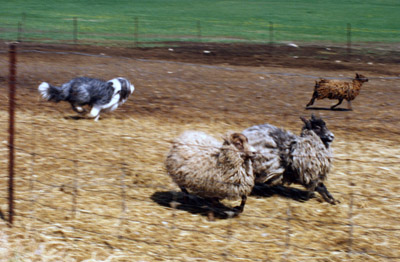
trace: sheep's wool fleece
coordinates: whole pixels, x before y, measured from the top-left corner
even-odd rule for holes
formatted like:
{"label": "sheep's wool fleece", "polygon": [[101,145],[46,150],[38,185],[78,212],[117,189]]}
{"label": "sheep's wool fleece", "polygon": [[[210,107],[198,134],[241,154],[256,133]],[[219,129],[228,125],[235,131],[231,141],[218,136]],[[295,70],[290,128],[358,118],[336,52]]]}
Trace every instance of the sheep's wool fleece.
{"label": "sheep's wool fleece", "polygon": [[251,145],[260,153],[253,161],[253,166],[257,183],[268,183],[273,185],[285,183],[299,183],[308,186],[312,181],[325,180],[330,168],[332,156],[331,149],[327,149],[319,137],[313,131],[303,130],[300,136],[295,135],[290,132],[269,124],[264,125],[254,126],[243,131],[243,134],[247,136]]}
{"label": "sheep's wool fleece", "polygon": [[318,136],[313,131],[307,130],[303,130],[301,135],[291,147],[286,150],[290,151],[285,154],[285,160],[294,172],[297,173],[296,177],[302,185],[311,186],[311,182],[320,180],[323,181],[326,179],[330,169],[332,157],[332,153],[331,148],[327,149]]}
{"label": "sheep's wool fleece", "polygon": [[177,184],[181,187],[185,187],[190,193],[201,197],[222,199],[226,198],[231,199],[236,199],[242,196],[250,194],[254,185],[254,178],[251,160],[243,160],[236,148],[232,145],[224,145],[214,138],[202,132],[194,131],[186,131],[173,141],[172,146],[166,160],[166,168],[168,173]]}
{"label": "sheep's wool fleece", "polygon": [[263,183],[267,182],[274,184],[279,184],[283,178],[281,176],[286,169],[281,165],[280,150],[278,145],[271,134],[272,133],[281,133],[282,135],[289,136],[282,140],[282,142],[294,139],[296,137],[290,133],[276,127],[268,124],[258,126],[254,126],[243,131],[243,134],[249,139],[249,143],[256,149],[258,153],[253,161],[253,167],[256,178],[255,181],[257,183]]}
{"label": "sheep's wool fleece", "polygon": [[354,80],[351,82],[344,82],[336,80],[324,80],[319,81],[318,86],[315,90],[319,93],[317,99],[321,99],[325,98],[332,99],[341,99],[339,98],[345,99],[349,101],[354,100],[356,96],[358,96],[360,92],[362,84],[360,81]]}

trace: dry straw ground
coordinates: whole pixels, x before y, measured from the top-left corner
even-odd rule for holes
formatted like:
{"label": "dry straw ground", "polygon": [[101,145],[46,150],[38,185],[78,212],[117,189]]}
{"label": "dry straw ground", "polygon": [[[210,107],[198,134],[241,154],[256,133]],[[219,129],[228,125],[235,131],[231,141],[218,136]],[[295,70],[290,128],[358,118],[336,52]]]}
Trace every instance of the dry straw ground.
{"label": "dry straw ground", "polygon": [[[299,55],[274,57],[268,63],[268,56],[244,56],[243,63],[234,55],[230,65],[227,49],[217,49],[212,56],[205,56],[202,49],[192,49],[191,56],[183,51],[158,50],[49,46],[25,45],[18,46],[18,74],[16,138],[15,225],[10,228],[4,220],[0,222],[0,261],[395,261],[400,259],[400,226],[399,219],[400,127],[399,122],[400,88],[398,76],[399,65],[378,57],[358,57],[349,62],[335,62],[334,56],[327,59]],[[301,127],[299,116],[309,116],[312,112],[323,117],[336,136],[333,146],[335,158],[327,186],[341,204],[333,206],[321,201],[319,196],[308,201],[298,201],[295,189],[286,194],[279,188],[257,190],[249,198],[243,215],[232,218],[219,218],[213,222],[207,221],[206,210],[202,205],[184,205],[178,189],[165,172],[163,162],[171,140],[183,130],[192,129],[202,130],[218,137],[229,130],[239,131],[253,125],[268,122],[298,133]],[[59,84],[79,75],[83,75],[107,79],[123,75],[135,83],[136,91],[129,101],[113,113],[103,115],[99,122],[77,118],[67,103],[53,104],[41,100],[37,91],[38,84],[43,81]],[[317,110],[304,110],[305,105],[311,97],[314,80],[320,77],[352,77],[357,71],[371,78],[353,103],[353,111],[323,111],[336,101],[316,101]],[[8,61],[6,53],[0,53],[0,77],[1,99],[0,107],[1,137],[0,209],[7,216],[7,71]],[[63,51],[82,52],[89,55],[79,55]],[[237,203],[224,201],[227,208]],[[335,48],[325,52],[335,55]],[[7,52],[7,46],[2,44],[2,51]],[[248,63],[253,60],[261,63],[253,65]]]}

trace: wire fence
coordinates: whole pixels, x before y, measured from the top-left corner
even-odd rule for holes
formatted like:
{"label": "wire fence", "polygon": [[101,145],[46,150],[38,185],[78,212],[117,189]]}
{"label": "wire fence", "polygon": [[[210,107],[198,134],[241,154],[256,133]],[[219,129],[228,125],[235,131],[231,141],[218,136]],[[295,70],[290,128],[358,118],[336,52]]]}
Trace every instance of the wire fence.
{"label": "wire fence", "polygon": [[[7,41],[53,43],[93,45],[114,45],[128,47],[150,47],[189,43],[227,43],[268,44],[272,46],[276,44],[295,42],[304,45],[323,42],[322,37],[329,36],[332,41],[326,40],[324,44],[345,47],[347,54],[351,55],[353,49],[379,50],[383,49],[397,50],[398,30],[394,29],[378,29],[374,30],[352,25],[344,22],[341,26],[336,25],[316,26],[292,25],[270,21],[259,21],[251,23],[241,22],[203,21],[193,19],[181,18],[167,19],[169,18],[131,17],[124,19],[89,19],[81,17],[54,17],[49,21],[49,17],[41,18],[23,12],[20,18],[16,20],[5,21],[0,24],[0,38]],[[381,43],[375,39],[384,39],[387,43]]]}
{"label": "wire fence", "polygon": [[[400,257],[397,240],[400,235],[396,206],[399,200],[396,191],[398,185],[399,149],[390,145],[399,141],[398,115],[389,113],[399,105],[398,77],[375,76],[378,88],[371,90],[365,89],[359,99],[369,103],[380,97],[389,104],[386,112],[371,113],[375,109],[360,105],[360,114],[344,115],[349,112],[328,112],[323,116],[331,130],[330,122],[345,142],[339,144],[333,160],[337,185],[332,185],[331,193],[342,201],[336,209],[317,203],[292,201],[303,191],[294,188],[288,192],[279,187],[272,191],[253,194],[256,200],[250,201],[239,218],[230,218],[229,208],[222,206],[217,210],[228,217],[223,217],[213,225],[199,219],[205,216],[210,207],[202,199],[191,199],[187,203],[165,173],[163,163],[165,154],[174,136],[181,129],[200,127],[210,131],[210,126],[219,130],[230,128],[233,124],[217,124],[227,117],[235,119],[248,118],[251,114],[264,115],[266,110],[232,106],[229,97],[214,103],[209,95],[209,104],[199,101],[204,92],[213,94],[233,92],[233,101],[238,98],[240,89],[248,90],[251,84],[259,93],[267,82],[258,76],[268,77],[271,84],[267,91],[273,95],[301,80],[312,81],[320,76],[289,72],[274,72],[257,69],[203,65],[97,55],[73,52],[42,52],[26,49],[17,51],[22,61],[17,63],[16,144],[11,146],[7,141],[7,129],[3,129],[1,154],[5,156],[10,148],[15,150],[15,219],[13,227],[50,239],[69,243],[73,252],[85,245],[123,254],[127,257],[168,260],[210,260],[294,261],[327,257],[344,260],[397,261]],[[86,68],[88,75],[117,74],[128,75],[140,83],[134,95],[135,106],[127,104],[117,110],[114,118],[110,117],[95,124],[90,120],[73,120],[60,116],[68,109],[36,99],[36,87],[45,75],[51,75],[52,81],[63,82],[57,78],[66,79]],[[300,117],[298,112],[285,103],[277,101],[270,107],[278,107],[278,111],[268,111],[268,118],[277,119],[284,115],[289,123]],[[163,113],[169,111],[173,114],[180,112],[205,112],[205,126],[194,123],[191,114],[178,121],[163,118]],[[3,209],[8,199],[5,181],[10,177],[4,172],[0,176],[0,206],[7,219],[10,215]],[[251,76],[253,82],[241,81],[225,76],[224,72]],[[6,126],[8,115],[3,104],[0,121]],[[40,55],[33,60],[41,67],[36,67],[23,55]],[[393,87],[380,95],[376,90],[384,86]],[[1,68],[8,67],[9,61],[0,57]],[[69,59],[80,62],[78,66],[69,66]],[[301,91],[288,90],[297,97],[301,97]],[[6,170],[6,157],[2,157],[2,170]],[[216,77],[203,78],[213,71]],[[353,140],[356,135],[365,145]],[[116,64],[116,68],[109,68],[110,62]],[[194,69],[198,76],[187,72]],[[364,135],[365,130],[374,135]],[[154,84],[162,87],[151,88]],[[0,71],[0,76],[7,74]],[[200,86],[208,87],[205,91]]]}

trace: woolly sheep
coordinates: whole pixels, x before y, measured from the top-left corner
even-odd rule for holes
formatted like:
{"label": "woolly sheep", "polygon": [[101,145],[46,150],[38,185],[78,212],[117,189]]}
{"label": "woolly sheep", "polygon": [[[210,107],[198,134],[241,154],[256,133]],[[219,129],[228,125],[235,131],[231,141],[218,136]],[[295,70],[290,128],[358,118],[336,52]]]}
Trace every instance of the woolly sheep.
{"label": "woolly sheep", "polygon": [[331,99],[337,99],[340,101],[335,105],[331,106],[331,109],[333,109],[342,103],[344,99],[348,101],[348,109],[352,109],[351,105],[351,101],[355,99],[359,94],[362,86],[364,82],[368,82],[368,79],[364,76],[360,74],[356,73],[356,77],[350,82],[346,82],[337,80],[333,80],[321,79],[320,81],[316,81],[313,94],[311,99],[306,107],[313,105],[315,99],[322,99],[326,98]]}
{"label": "woolly sheep", "polygon": [[300,136],[295,135],[290,132],[268,124],[261,125],[250,127],[242,132],[248,137],[250,145],[254,147],[259,153],[253,160],[253,167],[257,183],[264,183],[272,185],[285,184],[299,184],[305,187],[309,193],[309,198],[315,190],[329,203],[334,205],[337,202],[328,191],[323,182],[326,180],[331,166],[332,154],[330,145],[334,138],[333,133],[329,131],[323,120],[312,115],[310,120],[300,117],[304,124]]}
{"label": "woolly sheep", "polygon": [[254,177],[251,160],[255,153],[253,148],[248,144],[248,140],[243,134],[237,133],[232,133],[225,135],[223,144],[213,137],[205,133],[197,131],[186,131],[173,141],[172,146],[167,156],[165,164],[167,172],[185,194],[190,193],[211,200],[213,204],[223,199],[236,199],[241,198],[241,202],[240,206],[233,208],[236,214],[243,212],[247,197],[251,192],[254,185]]}

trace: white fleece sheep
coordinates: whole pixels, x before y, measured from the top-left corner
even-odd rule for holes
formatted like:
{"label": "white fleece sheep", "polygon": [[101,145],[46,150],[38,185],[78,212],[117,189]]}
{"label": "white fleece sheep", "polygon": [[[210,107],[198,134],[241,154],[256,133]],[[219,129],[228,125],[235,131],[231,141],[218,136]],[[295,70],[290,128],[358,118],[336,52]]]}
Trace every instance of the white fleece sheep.
{"label": "white fleece sheep", "polygon": [[165,164],[168,173],[174,181],[181,189],[185,193],[190,193],[208,199],[217,200],[242,198],[241,206],[235,208],[238,214],[242,212],[248,195],[250,194],[254,185],[254,177],[251,159],[255,154],[253,148],[248,144],[248,140],[243,134],[237,133],[227,134],[222,143],[206,133],[195,131],[186,131],[173,141],[172,146],[167,156]]}

